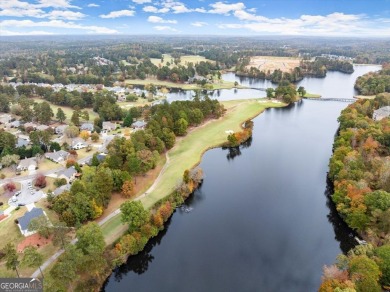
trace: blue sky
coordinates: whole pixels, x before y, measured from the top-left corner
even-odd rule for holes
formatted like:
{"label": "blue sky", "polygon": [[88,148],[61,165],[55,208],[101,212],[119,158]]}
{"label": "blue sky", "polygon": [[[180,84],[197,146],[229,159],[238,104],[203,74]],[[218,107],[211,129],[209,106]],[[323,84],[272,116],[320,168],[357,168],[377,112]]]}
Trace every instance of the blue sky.
{"label": "blue sky", "polygon": [[390,0],[275,0],[225,1],[195,0],[191,1],[161,0],[53,0],[0,0],[0,35],[39,35],[62,34],[134,34],[221,35],[280,35],[390,37]]}

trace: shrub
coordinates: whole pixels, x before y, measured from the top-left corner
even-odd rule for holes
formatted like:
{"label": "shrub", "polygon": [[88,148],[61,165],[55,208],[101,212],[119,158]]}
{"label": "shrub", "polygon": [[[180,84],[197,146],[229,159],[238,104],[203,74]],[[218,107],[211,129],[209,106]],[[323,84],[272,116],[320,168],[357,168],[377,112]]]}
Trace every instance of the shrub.
{"label": "shrub", "polygon": [[67,184],[67,180],[65,178],[57,179],[59,178],[55,179],[54,184],[56,187],[59,187]]}

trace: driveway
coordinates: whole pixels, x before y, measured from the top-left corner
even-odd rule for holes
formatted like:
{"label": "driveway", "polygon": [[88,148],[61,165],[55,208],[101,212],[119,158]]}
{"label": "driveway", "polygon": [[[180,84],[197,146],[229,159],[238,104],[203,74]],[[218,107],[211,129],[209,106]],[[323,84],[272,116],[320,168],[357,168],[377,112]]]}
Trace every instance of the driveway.
{"label": "driveway", "polygon": [[30,189],[29,183],[33,184],[32,183],[32,180],[25,180],[27,181],[22,181],[20,182],[21,186],[21,192],[16,198],[15,196],[16,200],[14,203],[13,199],[14,197],[10,198],[8,204],[11,206],[18,206],[19,204],[26,205],[34,203],[40,200],[44,195],[44,193],[40,190],[36,190],[34,186]]}

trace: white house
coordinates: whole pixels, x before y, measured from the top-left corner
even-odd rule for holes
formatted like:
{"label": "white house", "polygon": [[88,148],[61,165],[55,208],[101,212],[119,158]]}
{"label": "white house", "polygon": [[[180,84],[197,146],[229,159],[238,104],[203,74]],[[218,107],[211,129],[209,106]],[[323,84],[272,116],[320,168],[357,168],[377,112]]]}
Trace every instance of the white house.
{"label": "white house", "polygon": [[18,219],[18,226],[21,232],[24,236],[29,236],[37,232],[38,231],[35,231],[29,230],[29,226],[32,220],[41,216],[45,216],[48,221],[48,219],[46,213],[40,208],[35,208],[35,207],[29,211],[26,212],[23,216]]}
{"label": "white house", "polygon": [[37,169],[37,162],[35,157],[31,157],[33,158],[26,158],[22,160],[20,160],[18,167],[17,165],[17,170],[19,171],[23,171],[27,170],[29,171],[33,171]]}
{"label": "white house", "polygon": [[84,140],[80,138],[76,138],[74,139],[73,139],[71,147],[72,149],[77,150],[87,147],[87,146]]}

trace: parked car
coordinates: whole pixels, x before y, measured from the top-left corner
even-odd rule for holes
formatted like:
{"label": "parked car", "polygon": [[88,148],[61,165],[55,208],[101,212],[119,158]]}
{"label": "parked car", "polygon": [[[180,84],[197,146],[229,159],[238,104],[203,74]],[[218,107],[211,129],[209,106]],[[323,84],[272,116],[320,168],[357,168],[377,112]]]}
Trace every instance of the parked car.
{"label": "parked car", "polygon": [[12,202],[16,202],[17,200],[16,196],[13,196],[12,198]]}

